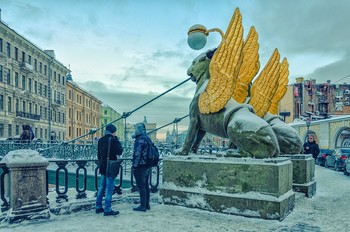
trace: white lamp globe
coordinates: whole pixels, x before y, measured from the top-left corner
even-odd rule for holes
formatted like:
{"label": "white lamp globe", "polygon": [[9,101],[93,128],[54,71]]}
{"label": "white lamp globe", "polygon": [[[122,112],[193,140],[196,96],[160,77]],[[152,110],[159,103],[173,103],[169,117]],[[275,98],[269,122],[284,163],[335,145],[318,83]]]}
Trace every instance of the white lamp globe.
{"label": "white lamp globe", "polygon": [[188,32],[188,37],[187,41],[189,46],[193,49],[195,50],[199,50],[203,48],[206,44],[207,40],[207,37],[205,33],[207,28],[202,25],[198,24],[191,26]]}

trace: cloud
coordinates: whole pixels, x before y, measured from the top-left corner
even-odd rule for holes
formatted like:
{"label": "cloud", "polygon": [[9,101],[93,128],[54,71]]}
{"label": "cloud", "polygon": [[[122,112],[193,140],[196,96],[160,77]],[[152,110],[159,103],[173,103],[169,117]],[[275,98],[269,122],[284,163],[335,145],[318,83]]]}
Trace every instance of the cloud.
{"label": "cloud", "polygon": [[311,74],[307,75],[308,78],[313,79],[317,79],[318,82],[326,82],[327,80],[331,80],[331,83],[335,83],[339,84],[346,83],[350,84],[350,71],[349,67],[350,61],[350,52],[348,52],[344,57],[337,61],[324,66],[317,69],[313,72]]}
{"label": "cloud", "polygon": [[[142,93],[133,92],[135,93],[128,92],[122,89],[114,88],[97,81],[90,81],[82,83],[76,83],[84,89],[91,89],[91,93],[102,101],[116,110],[121,114],[125,112],[132,112],[132,114],[127,120],[128,123],[134,123],[142,121],[145,115],[150,123],[157,123],[158,128],[171,122],[176,118],[180,118],[188,114],[189,105],[192,98],[189,94],[189,87],[183,89],[179,88],[174,90],[174,92],[178,91],[181,93],[176,93],[170,92],[160,97],[149,103],[148,102],[160,95],[154,92]],[[183,128],[188,126],[188,120],[185,119],[178,124]],[[196,86],[191,82],[193,88],[193,92]],[[163,132],[167,130],[169,128],[165,128]]]}

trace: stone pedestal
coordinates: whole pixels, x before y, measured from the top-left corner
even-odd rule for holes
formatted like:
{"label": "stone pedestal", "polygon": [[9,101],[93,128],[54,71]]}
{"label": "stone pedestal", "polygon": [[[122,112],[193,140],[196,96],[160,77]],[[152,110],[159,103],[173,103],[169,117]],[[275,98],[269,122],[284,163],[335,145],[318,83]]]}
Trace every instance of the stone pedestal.
{"label": "stone pedestal", "polygon": [[50,217],[46,196],[46,168],[49,164],[48,160],[39,155],[39,153],[35,151],[22,149],[9,152],[2,161],[6,163],[6,165],[9,169],[10,181],[10,208],[6,219],[10,223],[23,220],[42,219],[46,219]]}
{"label": "stone pedestal", "polygon": [[295,194],[292,190],[292,162],[287,158],[264,159],[238,158],[207,157],[201,156],[190,156],[178,157],[164,158],[163,165],[163,183],[160,189],[160,194],[165,204],[172,204],[218,212],[258,218],[283,220],[294,207],[295,198]]}
{"label": "stone pedestal", "polygon": [[305,193],[306,197],[312,197],[316,192],[316,183],[314,174],[315,170],[315,161],[313,157],[309,154],[297,154],[293,155],[283,155],[279,157],[290,158],[293,164],[293,190],[297,192],[300,192]]}

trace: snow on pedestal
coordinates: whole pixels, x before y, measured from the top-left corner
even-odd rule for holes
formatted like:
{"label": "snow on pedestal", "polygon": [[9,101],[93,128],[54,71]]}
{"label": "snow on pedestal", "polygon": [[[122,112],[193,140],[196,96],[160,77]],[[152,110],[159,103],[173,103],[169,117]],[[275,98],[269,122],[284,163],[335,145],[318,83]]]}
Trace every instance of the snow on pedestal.
{"label": "snow on pedestal", "polygon": [[11,151],[3,158],[2,162],[9,168],[10,182],[10,208],[7,214],[6,220],[10,223],[25,220],[42,219],[46,219],[50,217],[46,196],[46,169],[49,163],[48,160],[39,155],[37,151],[26,149],[21,149],[19,150]]}
{"label": "snow on pedestal", "polygon": [[283,157],[290,158],[293,164],[293,190],[297,192],[300,192],[305,193],[306,197],[311,197],[315,195],[316,193],[316,186],[315,173],[314,175],[315,169],[315,161],[311,154],[290,154],[288,155],[280,155],[280,157]]}
{"label": "snow on pedestal", "polygon": [[242,158],[224,158],[197,156],[182,156],[178,157],[165,158],[163,162],[163,183],[160,190],[160,194],[165,204],[172,204],[230,214],[267,219],[283,220],[290,212],[293,209],[295,201],[295,194],[292,189],[292,162],[287,158],[272,158],[264,159]]}

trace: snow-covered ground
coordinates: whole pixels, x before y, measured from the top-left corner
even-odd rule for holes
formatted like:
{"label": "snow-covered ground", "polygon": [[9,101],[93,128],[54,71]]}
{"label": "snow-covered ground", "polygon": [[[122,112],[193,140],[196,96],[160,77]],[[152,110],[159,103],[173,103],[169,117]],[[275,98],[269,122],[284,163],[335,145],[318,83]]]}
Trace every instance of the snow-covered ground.
{"label": "snow-covered ground", "polygon": [[306,198],[303,194],[297,193],[295,208],[283,221],[267,220],[228,215],[176,206],[157,204],[151,204],[151,211],[143,212],[135,212],[132,210],[133,204],[123,203],[114,203],[112,208],[120,210],[120,216],[104,217],[102,214],[96,215],[93,210],[80,212],[68,215],[51,215],[51,219],[45,222],[33,223],[23,222],[18,224],[6,225],[0,225],[0,232],[20,232],[43,231],[47,232],[76,231],[93,232],[106,231],[134,231],[185,232],[214,231],[220,232],[225,231],[231,231],[250,232],[254,231],[303,232],[316,232],[320,231],[328,232],[333,231],[338,232],[346,232],[350,231],[350,177],[342,174],[344,173],[322,167],[316,166],[315,172],[317,184],[317,191],[315,196],[311,198]]}

